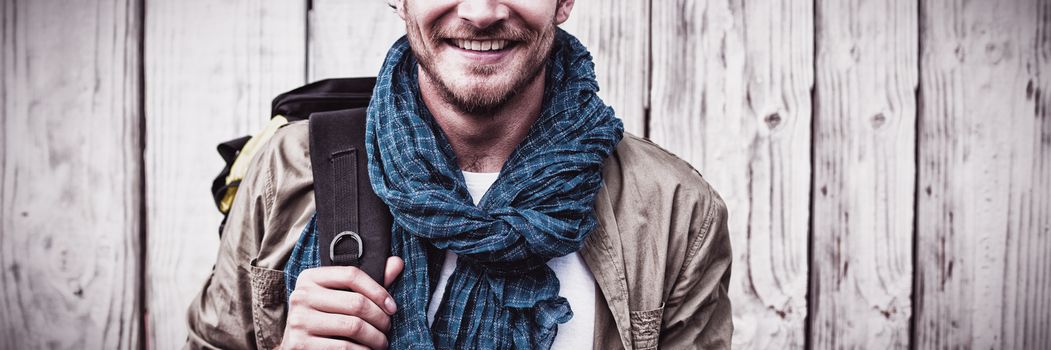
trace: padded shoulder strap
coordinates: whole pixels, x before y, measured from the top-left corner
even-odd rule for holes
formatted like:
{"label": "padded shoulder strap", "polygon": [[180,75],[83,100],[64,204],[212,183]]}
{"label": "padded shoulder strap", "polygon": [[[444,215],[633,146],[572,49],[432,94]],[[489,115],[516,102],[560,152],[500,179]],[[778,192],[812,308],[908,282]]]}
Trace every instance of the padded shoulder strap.
{"label": "padded shoulder strap", "polygon": [[390,227],[392,219],[388,208],[373,192],[368,177],[364,140],[366,115],[365,108],[352,109],[310,114],[309,118],[310,138],[310,154],[313,174],[319,238],[319,250],[322,266],[336,265],[358,266],[377,281],[382,281],[385,261],[389,254]]}

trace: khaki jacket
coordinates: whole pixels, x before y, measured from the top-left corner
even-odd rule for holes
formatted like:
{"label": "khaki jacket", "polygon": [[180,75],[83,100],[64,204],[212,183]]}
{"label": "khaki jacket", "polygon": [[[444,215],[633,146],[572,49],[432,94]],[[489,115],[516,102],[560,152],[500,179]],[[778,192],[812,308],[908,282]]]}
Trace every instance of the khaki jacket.
{"label": "khaki jacket", "polygon": [[[595,212],[600,226],[587,237],[580,252],[597,283],[594,349],[638,349],[729,348],[733,326],[727,289],[730,274],[731,254],[725,203],[689,164],[646,140],[627,134],[603,167],[604,187],[596,197]],[[188,348],[215,348],[232,349],[273,348],[280,344],[287,313],[283,269],[292,249],[314,211],[307,123],[298,121],[282,127],[254,159],[240,187],[223,234],[218,258],[210,278],[189,309]]]}

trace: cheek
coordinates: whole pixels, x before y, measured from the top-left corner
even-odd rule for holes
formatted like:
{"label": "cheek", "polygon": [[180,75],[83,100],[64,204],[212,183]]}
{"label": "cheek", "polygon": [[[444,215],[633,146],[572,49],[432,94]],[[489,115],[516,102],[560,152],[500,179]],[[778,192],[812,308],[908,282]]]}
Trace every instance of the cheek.
{"label": "cheek", "polygon": [[538,0],[506,0],[504,3],[530,27],[535,28],[543,28],[553,23],[557,7],[558,0],[548,0],[544,1]]}
{"label": "cheek", "polygon": [[455,7],[459,0],[405,0],[406,14],[409,17],[407,23],[417,26],[416,30],[418,30],[425,38],[430,37],[432,28],[433,28],[442,21],[450,20],[451,14],[455,14]]}

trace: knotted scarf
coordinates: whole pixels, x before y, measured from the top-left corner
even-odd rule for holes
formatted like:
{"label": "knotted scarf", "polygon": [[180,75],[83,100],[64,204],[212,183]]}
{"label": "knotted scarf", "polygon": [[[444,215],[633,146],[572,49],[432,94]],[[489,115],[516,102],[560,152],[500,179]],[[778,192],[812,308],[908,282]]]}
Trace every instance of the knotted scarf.
{"label": "knotted scarf", "polygon": [[[592,213],[594,197],[602,185],[601,166],[622,137],[623,124],[596,94],[598,87],[590,54],[578,40],[559,28],[547,66],[542,114],[502,167],[499,177],[477,206],[473,204],[451,145],[420,98],[417,76],[417,63],[405,37],[396,42],[387,54],[367,113],[366,140],[370,180],[375,192],[388,204],[393,214],[392,253],[404,258],[406,268],[391,290],[400,310],[393,316],[390,344],[393,349],[421,348],[550,349],[559,325],[573,317],[567,300],[559,296],[559,280],[545,262],[578,251],[586,235],[598,225]],[[426,311],[446,249],[460,256],[432,326],[428,326]]]}

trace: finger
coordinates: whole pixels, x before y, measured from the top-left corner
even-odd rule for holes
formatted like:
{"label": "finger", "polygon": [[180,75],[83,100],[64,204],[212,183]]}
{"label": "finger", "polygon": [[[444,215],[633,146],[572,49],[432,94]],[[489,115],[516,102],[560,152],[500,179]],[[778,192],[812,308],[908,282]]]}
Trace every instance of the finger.
{"label": "finger", "polygon": [[347,340],[321,337],[309,337],[304,343],[295,345],[287,344],[282,344],[281,349],[296,349],[300,348],[305,349],[346,350],[370,350],[366,347]]}
{"label": "finger", "polygon": [[311,273],[310,278],[313,283],[324,288],[348,290],[363,294],[377,305],[379,305],[389,314],[393,314],[397,311],[397,307],[387,290],[381,286],[363,271],[355,267],[341,266],[328,266],[311,269],[316,271]]}
{"label": "finger", "polygon": [[329,289],[317,289],[319,290],[310,291],[308,304],[314,309],[322,312],[355,316],[359,317],[383,332],[389,331],[390,323],[390,316],[385,313],[380,307],[370,300],[358,293]]}
{"label": "finger", "polygon": [[329,338],[312,334],[314,328],[316,328],[317,320],[325,317],[329,314],[316,310],[310,309],[302,296],[305,296],[302,290],[297,289],[293,294],[299,293],[299,305],[291,307],[288,316],[282,344],[277,348],[282,349],[367,349],[369,348],[340,337],[335,337]]}
{"label": "finger", "polygon": [[316,336],[331,337],[339,337],[346,338],[354,342],[368,347],[374,349],[386,349],[388,345],[385,334],[362,319],[355,316],[351,316],[339,314],[315,312],[310,315],[311,328],[310,326],[309,334]]}
{"label": "finger", "polygon": [[384,286],[389,288],[395,279],[400,275],[404,268],[404,261],[400,257],[396,256],[392,256],[388,258],[385,270]]}

